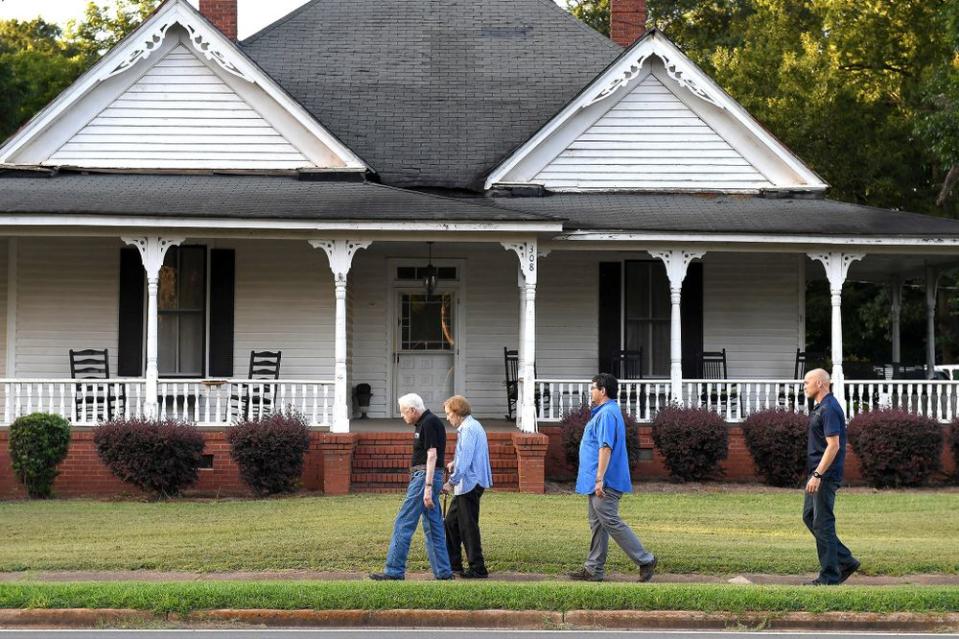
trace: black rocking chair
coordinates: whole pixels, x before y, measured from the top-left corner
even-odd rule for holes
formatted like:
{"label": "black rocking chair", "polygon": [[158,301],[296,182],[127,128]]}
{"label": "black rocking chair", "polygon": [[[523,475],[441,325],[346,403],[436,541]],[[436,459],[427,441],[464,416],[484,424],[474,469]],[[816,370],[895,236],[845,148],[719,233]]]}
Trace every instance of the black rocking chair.
{"label": "black rocking chair", "polygon": [[[507,411],[506,419],[511,421],[515,419],[516,406],[518,399],[518,350],[504,348],[504,359],[506,378],[505,383],[507,395]],[[538,386],[535,392],[535,402],[538,410],[548,410],[550,406],[551,394],[550,388],[547,384],[542,395]],[[537,376],[536,369],[534,362],[534,376]]]}
{"label": "black rocking chair", "polygon": [[[248,389],[246,393],[232,395],[231,399],[237,408],[237,415],[245,419],[256,418],[271,411],[274,403],[275,386],[271,384],[262,386],[254,384],[247,384]],[[248,376],[248,380],[255,380],[274,381],[280,378],[280,364],[282,351],[251,351]]]}
{"label": "black rocking chair", "polygon": [[71,377],[77,380],[92,380],[88,382],[78,382],[75,386],[74,421],[95,422],[105,416],[107,420],[111,420],[115,414],[122,416],[125,391],[121,384],[118,394],[114,395],[114,388],[108,382],[103,389],[102,380],[110,380],[108,349],[86,349],[76,350],[70,349],[69,354]]}

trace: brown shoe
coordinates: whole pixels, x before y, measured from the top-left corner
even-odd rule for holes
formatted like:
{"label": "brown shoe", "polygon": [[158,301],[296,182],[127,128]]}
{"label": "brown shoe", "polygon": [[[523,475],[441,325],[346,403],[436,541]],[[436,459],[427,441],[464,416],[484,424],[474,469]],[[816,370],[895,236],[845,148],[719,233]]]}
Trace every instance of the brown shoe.
{"label": "brown shoe", "polygon": [[572,580],[581,581],[586,581],[599,582],[603,581],[603,576],[598,576],[590,572],[584,567],[576,571],[568,573],[568,577]]}
{"label": "brown shoe", "polygon": [[658,560],[654,557],[651,561],[640,566],[640,574],[639,581],[643,583],[651,581],[653,577]]}

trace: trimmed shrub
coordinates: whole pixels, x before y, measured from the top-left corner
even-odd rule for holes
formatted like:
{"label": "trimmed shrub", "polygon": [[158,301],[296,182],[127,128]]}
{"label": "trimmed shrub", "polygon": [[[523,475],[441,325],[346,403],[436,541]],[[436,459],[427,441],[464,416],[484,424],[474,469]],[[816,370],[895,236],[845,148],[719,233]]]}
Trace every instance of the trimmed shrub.
{"label": "trimmed shrub", "polygon": [[231,456],[238,465],[242,480],[258,495],[266,495],[295,492],[303,471],[304,457],[309,445],[309,430],[304,419],[298,415],[271,414],[260,419],[239,422],[227,430],[227,439],[231,446]]}
{"label": "trimmed shrub", "polygon": [[52,487],[54,480],[59,473],[57,467],[67,455],[70,441],[70,423],[58,415],[43,413],[35,413],[18,418],[10,427],[9,444],[13,470],[18,479],[25,487],[30,498],[49,498],[52,494]]}
{"label": "trimmed shrub", "polygon": [[758,470],[767,484],[780,487],[798,487],[804,479],[807,453],[807,432],[808,416],[790,411],[773,409],[754,413],[745,420],[742,426],[745,443]]}
{"label": "trimmed shrub", "polygon": [[[563,444],[567,461],[573,469],[578,469],[579,459],[579,449],[586,423],[590,420],[591,413],[590,406],[583,405],[566,413],[560,422]],[[621,407],[622,413],[626,428],[626,447],[629,466],[634,468],[639,459],[640,454],[639,435],[639,426],[634,416],[628,413]]]}
{"label": "trimmed shrub", "polygon": [[719,465],[720,461],[726,458],[728,453],[728,429],[723,419],[717,414],[705,408],[685,408],[672,406],[665,408],[658,413],[652,425],[652,435],[654,443],[664,457],[666,466],[673,478],[680,481],[699,481],[715,478],[723,473]]}
{"label": "trimmed shrub", "polygon": [[863,477],[876,488],[888,487],[918,486],[926,483],[933,473],[941,470],[941,455],[943,447],[943,429],[935,420],[902,410],[890,409],[862,413],[851,420],[848,427],[848,439],[861,463]]}
{"label": "trimmed shrub", "polygon": [[954,479],[959,482],[959,417],[951,423],[950,434],[950,444],[953,456],[955,466]]}
{"label": "trimmed shrub", "polygon": [[185,488],[196,482],[204,448],[204,437],[194,425],[173,420],[163,421],[151,421],[143,419],[118,420],[102,423],[95,431],[94,441],[100,458],[116,477],[156,496],[166,498],[177,496]]}

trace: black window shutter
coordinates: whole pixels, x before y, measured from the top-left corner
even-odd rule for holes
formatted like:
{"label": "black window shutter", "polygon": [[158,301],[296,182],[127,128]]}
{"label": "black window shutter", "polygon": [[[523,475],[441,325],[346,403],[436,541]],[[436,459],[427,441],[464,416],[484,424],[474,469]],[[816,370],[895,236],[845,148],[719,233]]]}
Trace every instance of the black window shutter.
{"label": "black window shutter", "polygon": [[140,255],[136,248],[121,248],[120,255],[119,301],[118,361],[117,375],[123,377],[139,377],[144,374],[143,365],[144,309],[145,274]]}
{"label": "black window shutter", "polygon": [[704,341],[703,298],[704,293],[703,264],[699,262],[694,262],[689,265],[686,277],[683,283],[681,302],[682,360],[682,366],[683,378],[694,379],[702,377],[701,368],[701,356]]}
{"label": "black window shutter", "polygon": [[611,358],[613,352],[621,348],[621,323],[622,267],[620,262],[600,262],[599,267],[599,319],[598,323],[599,337],[599,351],[598,356],[599,372],[613,372],[613,366]]}
{"label": "black window shutter", "polygon": [[234,376],[234,322],[235,280],[235,251],[231,249],[212,249],[210,259],[210,337],[209,376],[230,378]]}

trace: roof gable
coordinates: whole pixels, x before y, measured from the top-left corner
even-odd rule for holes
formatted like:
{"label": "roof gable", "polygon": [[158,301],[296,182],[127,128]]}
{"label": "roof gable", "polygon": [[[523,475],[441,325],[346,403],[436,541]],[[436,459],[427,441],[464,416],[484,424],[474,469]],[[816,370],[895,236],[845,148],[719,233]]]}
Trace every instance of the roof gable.
{"label": "roof gable", "polygon": [[62,165],[94,168],[271,169],[321,168],[345,170],[367,170],[364,162],[331,134],[184,0],[168,0],[146,21],[28,123],[0,149],[0,163],[22,165]]}
{"label": "roof gable", "polygon": [[765,189],[822,191],[827,185],[777,140],[660,33],[651,31],[627,51],[566,107],[491,173],[486,183],[487,190],[499,184],[538,184],[555,191],[603,191],[632,190],[752,192]]}

